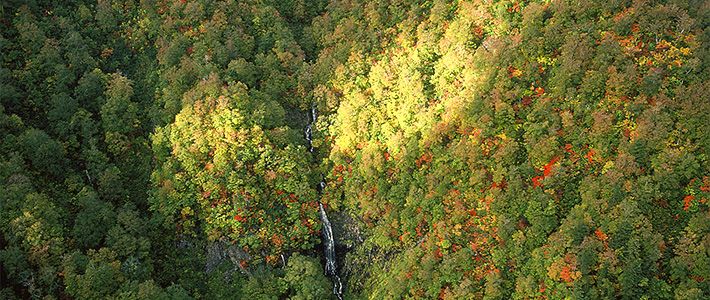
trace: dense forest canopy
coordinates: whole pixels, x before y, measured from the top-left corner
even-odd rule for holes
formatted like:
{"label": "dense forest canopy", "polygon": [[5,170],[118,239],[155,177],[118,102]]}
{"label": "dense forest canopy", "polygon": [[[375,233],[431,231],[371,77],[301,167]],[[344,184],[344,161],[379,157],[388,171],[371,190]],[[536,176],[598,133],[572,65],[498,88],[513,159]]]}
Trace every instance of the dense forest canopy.
{"label": "dense forest canopy", "polygon": [[258,0],[234,1],[190,0],[111,0],[85,1],[5,0],[0,3],[0,299],[333,299],[334,276],[325,270],[325,226],[319,208],[330,215],[344,299],[706,299],[710,296],[710,2],[706,0],[491,0],[456,1]]}

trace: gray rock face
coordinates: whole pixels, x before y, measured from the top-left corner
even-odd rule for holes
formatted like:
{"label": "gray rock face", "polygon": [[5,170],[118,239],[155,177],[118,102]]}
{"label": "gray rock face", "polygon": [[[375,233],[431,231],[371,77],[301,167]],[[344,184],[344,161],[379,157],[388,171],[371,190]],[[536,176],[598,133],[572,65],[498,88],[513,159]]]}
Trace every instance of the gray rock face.
{"label": "gray rock face", "polygon": [[333,231],[338,233],[334,236],[336,248],[345,250],[349,250],[359,245],[364,241],[364,237],[361,231],[361,222],[352,217],[348,212],[335,212],[331,214],[331,222],[333,229]]}
{"label": "gray rock face", "polygon": [[242,273],[249,274],[248,269],[243,268],[240,262],[243,261],[247,261],[251,258],[249,254],[245,252],[237,246],[222,240],[218,241],[212,242],[206,246],[207,253],[205,263],[205,272],[210,273],[217,269],[220,265],[226,262],[231,262],[235,269],[239,269]]}

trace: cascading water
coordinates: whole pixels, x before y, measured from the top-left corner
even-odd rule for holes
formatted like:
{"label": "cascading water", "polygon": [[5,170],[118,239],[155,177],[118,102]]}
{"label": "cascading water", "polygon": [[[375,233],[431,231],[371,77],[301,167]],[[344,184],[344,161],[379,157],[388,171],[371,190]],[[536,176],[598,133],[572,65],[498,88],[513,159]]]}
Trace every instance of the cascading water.
{"label": "cascading water", "polygon": [[307,140],[309,147],[309,152],[313,153],[314,149],[313,145],[312,144],[312,125],[315,124],[317,116],[316,113],[315,107],[311,107],[311,118],[305,129],[305,139]]}
{"label": "cascading water", "polygon": [[313,153],[314,149],[312,145],[312,131],[311,124],[308,124],[305,130],[305,137],[309,144],[309,152]]}
{"label": "cascading water", "polygon": [[328,276],[330,276],[333,282],[333,292],[338,298],[342,300],[342,284],[340,278],[337,273],[334,238],[331,225],[326,213],[322,204],[319,203],[319,207],[320,215],[323,225],[324,249],[326,261],[325,271]]}
{"label": "cascading water", "polygon": [[[337,271],[335,248],[335,243],[331,224],[322,203],[319,203],[319,210],[320,216],[323,226],[322,234],[323,233],[324,254],[326,261],[325,272],[331,279],[333,282],[333,294],[337,296],[338,299],[342,300],[342,290],[343,288],[342,283]],[[305,139],[307,140],[309,148],[309,152],[314,153],[314,148],[312,144],[312,125],[315,124],[317,117],[315,106],[311,108],[311,117],[305,129]],[[319,194],[325,188],[326,184],[323,178],[318,185]]]}

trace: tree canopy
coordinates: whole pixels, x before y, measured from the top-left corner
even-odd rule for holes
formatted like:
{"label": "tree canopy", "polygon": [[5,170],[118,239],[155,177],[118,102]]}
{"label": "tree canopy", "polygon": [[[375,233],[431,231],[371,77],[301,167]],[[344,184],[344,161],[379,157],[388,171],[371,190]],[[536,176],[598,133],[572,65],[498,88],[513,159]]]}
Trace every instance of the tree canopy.
{"label": "tree canopy", "polygon": [[336,299],[325,270],[320,204],[332,220],[338,264],[346,299],[710,299],[710,55],[710,4],[699,0],[647,0],[341,1],[83,0],[77,1],[12,0],[0,2],[0,299]]}

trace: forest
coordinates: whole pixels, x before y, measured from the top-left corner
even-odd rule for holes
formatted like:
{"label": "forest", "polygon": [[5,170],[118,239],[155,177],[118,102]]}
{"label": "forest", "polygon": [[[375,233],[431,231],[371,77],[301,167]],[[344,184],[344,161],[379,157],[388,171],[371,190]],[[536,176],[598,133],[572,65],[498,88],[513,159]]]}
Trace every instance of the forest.
{"label": "forest", "polygon": [[710,0],[239,0],[1,0],[0,5],[0,299],[489,299],[710,299]]}

